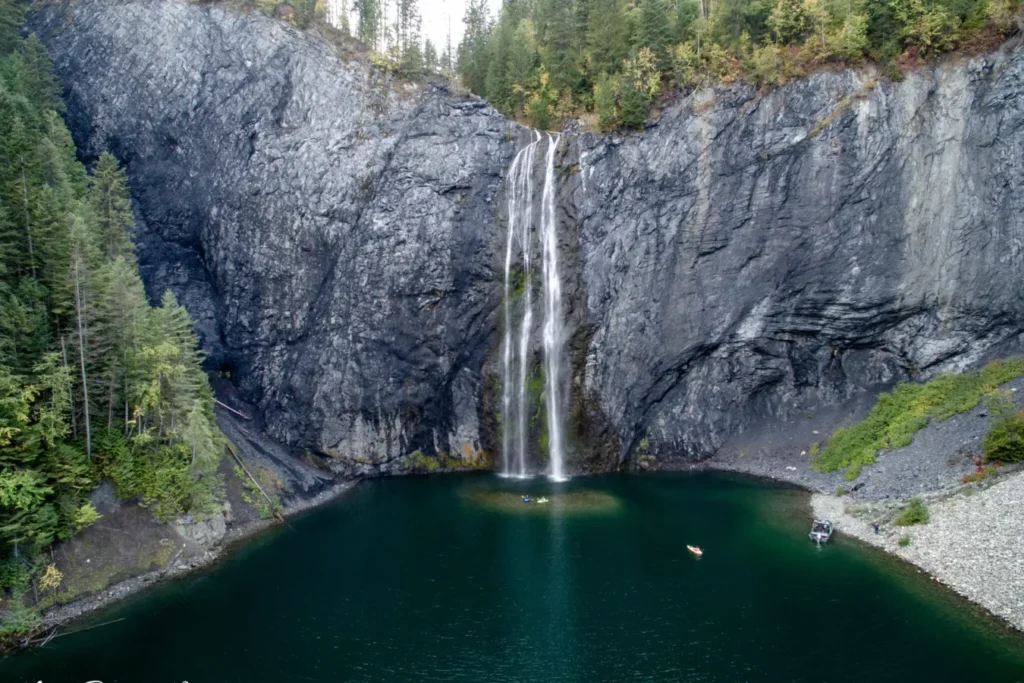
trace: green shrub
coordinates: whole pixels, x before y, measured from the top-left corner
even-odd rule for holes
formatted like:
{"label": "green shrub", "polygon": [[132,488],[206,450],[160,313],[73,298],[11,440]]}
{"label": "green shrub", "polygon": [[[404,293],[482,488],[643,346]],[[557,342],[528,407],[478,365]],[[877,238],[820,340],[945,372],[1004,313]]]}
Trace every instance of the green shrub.
{"label": "green shrub", "polygon": [[30,634],[41,626],[41,618],[37,609],[25,605],[25,595],[20,592],[13,592],[6,610],[3,614],[0,624],[0,639],[6,639],[16,636]]}
{"label": "green shrub", "polygon": [[911,542],[911,538],[908,534],[899,538],[898,543],[899,547],[905,547],[909,546]]}
{"label": "green shrub", "polygon": [[920,524],[928,523],[930,519],[929,512],[919,497],[912,499],[907,507],[895,517],[894,524],[901,526],[910,526]]}
{"label": "green shrub", "polygon": [[862,466],[872,464],[879,450],[899,448],[909,445],[917,431],[925,427],[930,419],[942,420],[973,409],[982,398],[1009,380],[1024,375],[1024,358],[1019,357],[1004,361],[994,361],[979,371],[955,375],[943,375],[925,384],[900,383],[892,392],[881,394],[867,417],[861,423],[836,430],[813,466],[824,473],[848,467],[847,480],[856,479]]}
{"label": "green shrub", "polygon": [[995,424],[986,436],[983,442],[983,454],[985,462],[999,462],[1010,463],[1024,461],[1024,413],[1017,413],[1004,418]]}
{"label": "green shrub", "polygon": [[821,450],[820,445],[817,441],[811,444],[809,451],[809,455],[812,459],[817,458],[820,454]]}

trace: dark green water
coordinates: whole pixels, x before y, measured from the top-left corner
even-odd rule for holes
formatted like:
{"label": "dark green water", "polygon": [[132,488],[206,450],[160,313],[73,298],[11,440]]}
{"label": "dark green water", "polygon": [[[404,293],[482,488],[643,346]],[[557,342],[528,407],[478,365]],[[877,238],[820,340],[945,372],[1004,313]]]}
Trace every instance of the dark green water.
{"label": "dark green water", "polygon": [[[492,476],[453,476],[381,480],[360,485],[337,504],[315,512],[254,543],[211,572],[159,588],[93,619],[124,621],[53,641],[43,650],[0,661],[0,682],[225,682],[470,680],[474,681],[928,681],[1024,681],[1023,641],[909,570],[847,541],[818,550],[808,540],[805,495],[719,474],[578,478],[558,490],[576,493],[558,499],[547,482],[507,482]],[[511,495],[520,490],[553,497],[549,506],[526,507]],[[686,552],[686,542],[706,548],[700,561]]]}

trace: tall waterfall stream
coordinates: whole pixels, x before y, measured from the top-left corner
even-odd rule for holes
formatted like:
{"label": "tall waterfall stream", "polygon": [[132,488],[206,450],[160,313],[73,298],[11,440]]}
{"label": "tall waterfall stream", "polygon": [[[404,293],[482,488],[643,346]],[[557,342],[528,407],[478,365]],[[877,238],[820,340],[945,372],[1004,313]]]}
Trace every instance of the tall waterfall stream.
{"label": "tall waterfall stream", "polygon": [[[554,164],[560,136],[533,131],[531,142],[518,152],[509,169],[506,182],[508,198],[508,233],[504,277],[504,334],[502,356],[502,437],[503,475],[524,478],[530,476],[527,459],[530,442],[530,416],[538,407],[532,404],[542,397],[530,396],[531,342],[534,337],[533,233],[538,230],[541,262],[541,284],[544,307],[542,328],[546,446],[549,464],[546,472],[551,479],[561,481],[566,478],[565,469],[563,422],[564,397],[561,367],[565,341],[562,290],[558,267]],[[534,166],[538,147],[545,142],[543,183],[539,211],[535,210]],[[522,269],[514,269],[517,246]]]}

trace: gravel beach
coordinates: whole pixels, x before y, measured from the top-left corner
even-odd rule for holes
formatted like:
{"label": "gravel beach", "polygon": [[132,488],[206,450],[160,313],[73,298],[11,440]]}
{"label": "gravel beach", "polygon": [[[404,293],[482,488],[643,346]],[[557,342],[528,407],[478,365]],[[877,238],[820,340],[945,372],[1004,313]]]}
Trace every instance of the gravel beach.
{"label": "gravel beach", "polygon": [[[808,417],[768,426],[735,441],[707,464],[710,468],[739,472],[788,482],[812,491],[813,518],[833,520],[839,532],[855,537],[919,566],[945,585],[1008,621],[1015,628],[1024,630],[1024,470],[1012,466],[1000,468],[998,474],[980,483],[965,485],[962,478],[976,471],[983,439],[991,426],[984,400],[972,410],[940,422],[932,420],[907,447],[879,452],[875,463],[865,467],[859,479],[848,483],[843,472],[821,473],[811,468],[810,447],[815,441],[823,446],[836,428],[862,420],[875,400],[862,398],[845,405],[818,411]],[[931,519],[927,524],[904,527],[893,525],[892,518],[914,497],[920,497],[928,507]],[[1017,378],[1002,387],[1010,391],[1018,407],[1024,407],[1024,378]],[[905,535],[910,537],[909,545],[901,548],[898,543]],[[870,523],[880,521],[880,533],[876,535]]]}
{"label": "gravel beach", "polygon": [[[895,526],[890,518],[898,508],[882,504],[859,504],[846,497],[815,494],[811,498],[814,517],[832,519],[838,531],[883,549],[924,569],[940,582],[1006,620],[1017,629],[1024,630],[1024,470],[1000,476],[989,488],[965,487],[956,493],[924,497],[930,514],[930,523],[907,527]],[[878,534],[874,533],[870,523],[880,518],[884,520]],[[910,537],[909,545],[900,548],[899,539]]]}

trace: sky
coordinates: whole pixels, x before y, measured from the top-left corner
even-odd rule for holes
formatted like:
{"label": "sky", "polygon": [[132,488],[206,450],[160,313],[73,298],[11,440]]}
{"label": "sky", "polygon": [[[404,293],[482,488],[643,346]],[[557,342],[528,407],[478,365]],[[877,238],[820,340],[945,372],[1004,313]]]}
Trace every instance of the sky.
{"label": "sky", "polygon": [[[429,38],[437,47],[440,54],[444,49],[448,27],[448,21],[450,15],[452,50],[456,50],[463,33],[463,25],[462,21],[465,11],[466,0],[420,0],[420,9],[423,19],[423,32],[424,38]],[[501,0],[489,0],[490,15],[492,22],[501,6]]]}
{"label": "sky", "polygon": [[[419,0],[419,6],[423,20],[422,31],[424,39],[429,38],[435,45],[439,54],[444,51],[450,21],[452,49],[456,51],[463,32],[463,25],[462,20],[465,10],[466,0]],[[501,0],[488,0],[492,22],[501,6]],[[354,13],[349,20],[354,23],[356,19]],[[352,8],[353,2],[349,0],[347,5]]]}

